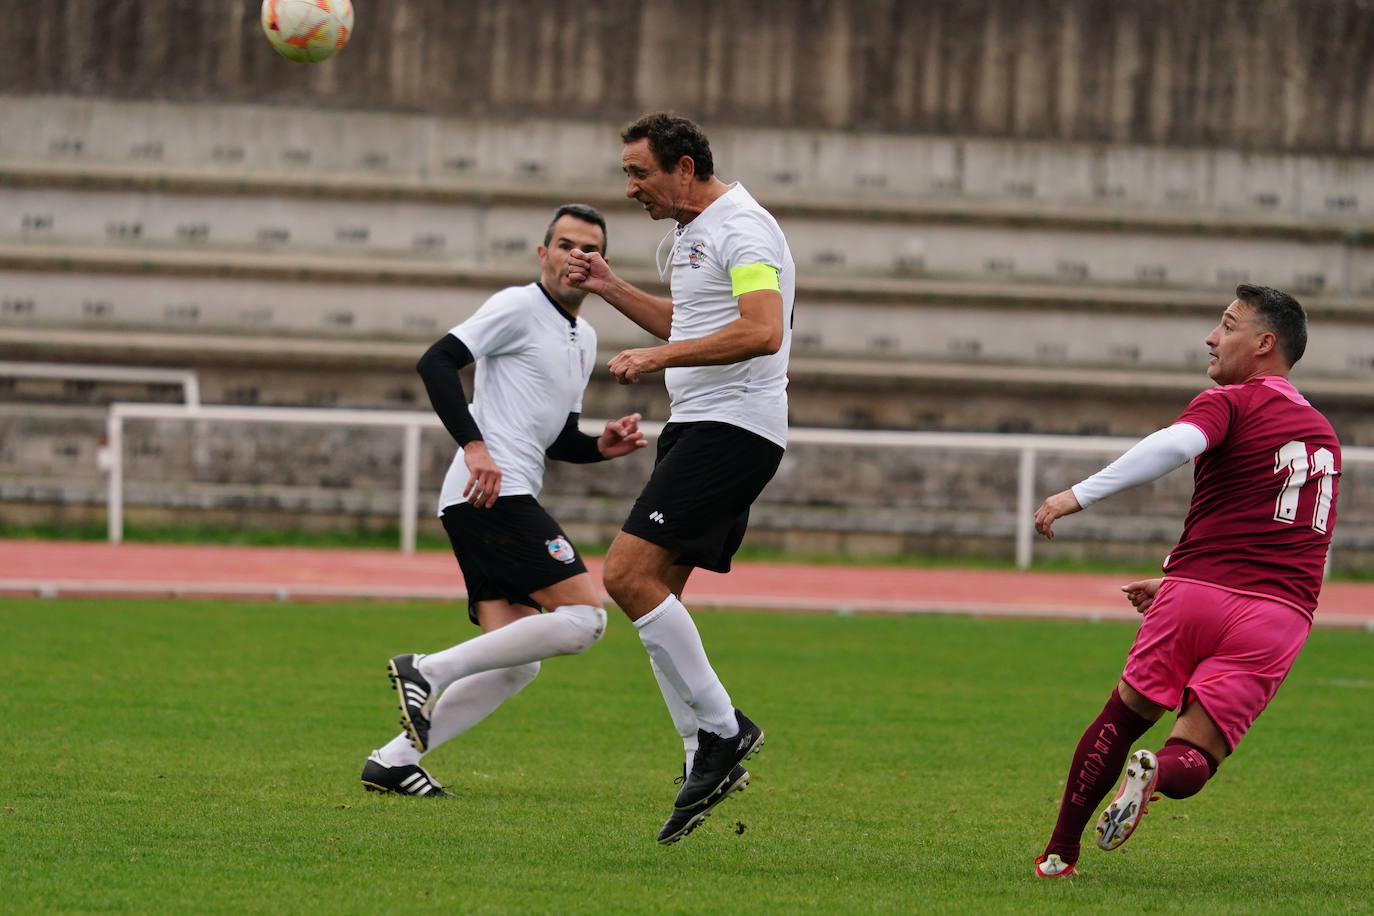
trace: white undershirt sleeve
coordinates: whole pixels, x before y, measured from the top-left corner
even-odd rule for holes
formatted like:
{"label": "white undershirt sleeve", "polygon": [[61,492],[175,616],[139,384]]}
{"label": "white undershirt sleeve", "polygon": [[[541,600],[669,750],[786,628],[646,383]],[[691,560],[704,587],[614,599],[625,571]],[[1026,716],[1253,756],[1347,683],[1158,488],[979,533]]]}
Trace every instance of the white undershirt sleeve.
{"label": "white undershirt sleeve", "polygon": [[1207,448],[1207,439],[1201,430],[1189,423],[1176,423],[1146,437],[1105,468],[1072,487],[1072,491],[1080,506],[1084,508],[1099,500],[1133,486],[1156,479],[1195,458]]}

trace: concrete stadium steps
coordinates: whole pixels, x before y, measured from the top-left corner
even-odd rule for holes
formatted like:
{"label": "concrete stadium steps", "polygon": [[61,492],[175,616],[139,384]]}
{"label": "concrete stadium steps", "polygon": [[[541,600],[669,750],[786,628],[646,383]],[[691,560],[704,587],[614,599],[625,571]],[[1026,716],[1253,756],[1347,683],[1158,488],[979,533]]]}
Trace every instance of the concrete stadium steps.
{"label": "concrete stadium steps", "polygon": [[[1266,282],[1296,291],[1313,317],[1312,342],[1295,378],[1361,442],[1374,432],[1374,213],[1374,163],[1361,158],[803,130],[732,128],[711,132],[718,157],[782,218],[800,268],[793,371],[794,420],[802,424],[1133,433],[1169,420],[1202,382],[1202,341],[1237,281]],[[201,369],[210,401],[406,406],[424,402],[411,367],[425,345],[465,317],[495,288],[531,279],[534,252],[552,205],[583,199],[608,212],[613,262],[634,283],[661,290],[652,259],[663,230],[623,197],[616,124],[581,121],[498,121],[369,112],[22,97],[0,101],[0,358],[132,362]],[[588,396],[589,412],[659,411],[665,402],[660,386],[621,389],[599,370]],[[649,338],[596,299],[585,307],[606,355]]]}
{"label": "concrete stadium steps", "polygon": [[[0,225],[0,241],[85,246],[123,246],[135,251],[168,247],[235,251],[262,255],[333,256],[348,259],[387,257],[473,267],[533,254],[553,204],[570,198],[595,203],[608,214],[612,256],[621,265],[650,268],[665,224],[650,224],[617,189],[575,184],[557,198],[530,186],[412,184],[404,189],[358,176],[326,183],[248,175],[229,180],[210,171],[171,173],[147,168],[88,171],[0,163],[0,211],[14,214],[7,225]],[[1258,220],[1216,214],[1148,214],[1071,209],[1053,204],[915,201],[893,198],[872,202],[782,191],[759,196],[783,219],[799,268],[807,273],[853,277],[922,276],[1229,291],[1238,282],[1266,282],[1299,292],[1374,297],[1374,226],[1354,222]]]}
{"label": "concrete stadium steps", "polygon": [[[538,194],[506,195],[475,187],[447,199],[427,189],[406,197],[385,193],[355,197],[348,185],[325,185],[194,182],[169,190],[174,183],[158,172],[145,175],[153,188],[81,177],[74,186],[52,176],[20,178],[0,164],[0,211],[15,215],[0,227],[0,240],[8,242],[157,250],[223,251],[261,257],[267,261],[284,257],[332,257],[342,260],[392,258],[413,261],[412,273],[429,264],[470,267],[522,257],[532,263],[554,206],[578,197],[541,199]],[[623,243],[632,264],[652,265],[653,246],[664,233],[631,209],[623,198],[609,198],[608,233],[613,243]]]}
{"label": "concrete stadium steps", "polygon": [[[558,185],[528,176],[480,174],[458,177],[428,174],[402,175],[363,170],[323,171],[226,168],[209,161],[177,163],[49,158],[13,159],[0,156],[0,185],[12,187],[239,196],[313,200],[396,201],[493,206],[514,203],[550,204],[583,198],[602,207],[639,209],[624,196],[625,182],[617,163],[600,179],[586,163]],[[1239,236],[1280,236],[1313,240],[1364,235],[1374,222],[1374,213],[1354,208],[1281,209],[1243,206],[1151,207],[1133,199],[1092,200],[1076,196],[1040,198],[1017,194],[941,192],[928,194],[846,189],[823,177],[807,185],[753,180],[731,172],[722,178],[742,181],[777,213],[790,216],[822,215],[840,219],[855,218],[885,222],[941,221],[1029,226],[1057,225],[1091,230],[1131,228],[1162,233],[1231,234]]]}
{"label": "concrete stadium steps", "polygon": [[[614,263],[634,282],[661,289],[651,259],[662,232],[623,197],[615,124],[553,121],[504,122],[399,114],[15,97],[0,111],[0,287],[1,355],[61,359],[61,346],[31,336],[44,330],[106,331],[165,365],[174,353],[212,351],[237,364],[306,359],[348,340],[419,347],[471,313],[493,287],[526,281],[550,206],[573,197],[605,207]],[[784,220],[800,271],[795,353],[824,367],[846,360],[872,360],[886,378],[920,387],[903,367],[916,360],[947,381],[970,386],[999,384],[998,363],[1061,390],[1076,389],[1085,370],[1129,370],[1135,387],[1153,387],[1142,373],[1201,371],[1201,338],[1238,281],[1268,282],[1298,292],[1314,318],[1313,343],[1300,374],[1341,388],[1374,382],[1374,163],[1350,158],[816,131],[731,128],[714,137],[718,153]],[[648,337],[593,299],[587,309],[606,350],[643,344]],[[189,335],[196,345],[149,344],[151,332]],[[820,368],[803,373],[816,379],[864,377]],[[866,399],[856,416],[890,412]],[[206,335],[234,337],[227,349]]]}
{"label": "concrete stadium steps", "polygon": [[[1374,163],[1363,157],[1123,144],[1117,145],[857,131],[708,126],[721,174],[744,181],[758,192],[803,192],[883,203],[901,199],[1005,202],[1034,208],[1075,206],[1115,215],[1248,214],[1247,219],[1371,223],[1374,219]],[[0,96],[0,162],[49,163],[81,168],[115,166],[150,167],[170,173],[188,169],[251,183],[257,175],[291,175],[302,181],[330,181],[341,175],[363,176],[398,187],[456,182],[507,183],[548,193],[589,186],[621,189],[619,122],[543,118],[481,119],[398,113],[237,104],[214,105],[45,96]]]}
{"label": "concrete stadium steps", "polygon": [[[408,259],[309,257],[236,251],[0,244],[0,323],[7,329],[0,356],[21,359],[23,333],[47,330],[186,333],[193,352],[222,346],[203,337],[206,332],[242,338],[232,345],[239,350],[258,348],[263,359],[287,346],[307,352],[315,345],[294,338],[396,342],[416,351],[471,314],[494,288],[530,280],[530,266],[512,262],[469,268]],[[801,274],[793,343],[796,356],[934,360],[988,367],[998,365],[1202,372],[1206,360],[1202,341],[1228,296],[1201,291],[903,278],[854,278]],[[1374,383],[1374,311],[1359,301],[1330,296],[1305,298],[1314,326],[1303,375]],[[650,337],[601,301],[591,297],[584,308],[605,350],[644,345]],[[627,278],[653,288],[657,275],[627,268]]]}
{"label": "concrete stadium steps", "polygon": [[[314,201],[325,200],[422,203],[491,208],[523,204],[547,208],[568,200],[584,200],[604,209],[638,212],[638,206],[626,199],[618,165],[613,179],[598,181],[584,170],[560,185],[508,176],[474,175],[459,179],[378,174],[364,171],[322,172],[223,169],[212,163],[171,164],[135,162],[0,159],[0,185],[9,188],[181,194],[221,198],[248,197]],[[812,217],[885,223],[953,222],[958,224],[1110,231],[1128,230],[1166,234],[1220,235],[1365,242],[1374,218],[1359,210],[1325,209],[1315,213],[1257,208],[1152,208],[1127,200],[1109,204],[1073,198],[1033,198],[1017,195],[943,193],[924,195],[843,191],[823,182],[802,187],[741,179],[781,217]]]}

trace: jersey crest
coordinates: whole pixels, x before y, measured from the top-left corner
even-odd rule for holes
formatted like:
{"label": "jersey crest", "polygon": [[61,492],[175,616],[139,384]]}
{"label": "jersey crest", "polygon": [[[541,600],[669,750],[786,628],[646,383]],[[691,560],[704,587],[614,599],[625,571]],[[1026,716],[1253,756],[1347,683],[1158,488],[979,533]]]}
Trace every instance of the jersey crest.
{"label": "jersey crest", "polygon": [[567,539],[562,537],[557,537],[546,541],[546,546],[551,557],[565,564],[572,564],[576,559],[575,550]]}
{"label": "jersey crest", "polygon": [[706,249],[704,243],[700,241],[695,241],[690,244],[687,251],[688,262],[691,268],[695,269],[699,269],[704,266],[706,259]]}

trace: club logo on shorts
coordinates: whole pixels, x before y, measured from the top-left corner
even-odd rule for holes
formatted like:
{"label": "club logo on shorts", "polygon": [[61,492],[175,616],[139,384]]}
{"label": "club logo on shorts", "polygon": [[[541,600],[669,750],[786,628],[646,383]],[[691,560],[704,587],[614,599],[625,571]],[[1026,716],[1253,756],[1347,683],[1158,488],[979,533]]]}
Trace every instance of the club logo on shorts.
{"label": "club logo on shorts", "polygon": [[562,536],[546,541],[546,546],[551,557],[565,564],[572,564],[576,559],[575,550],[567,539]]}
{"label": "club logo on shorts", "polygon": [[706,253],[704,243],[698,241],[691,243],[688,249],[688,259],[690,266],[694,269],[700,269],[704,264]]}

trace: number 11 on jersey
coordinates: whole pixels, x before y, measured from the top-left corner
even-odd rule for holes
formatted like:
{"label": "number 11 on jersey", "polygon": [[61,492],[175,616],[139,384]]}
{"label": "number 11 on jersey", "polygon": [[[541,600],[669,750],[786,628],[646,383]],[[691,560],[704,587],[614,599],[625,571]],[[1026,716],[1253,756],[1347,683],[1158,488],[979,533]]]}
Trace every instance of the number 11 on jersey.
{"label": "number 11 on jersey", "polygon": [[1274,474],[1286,474],[1286,480],[1277,497],[1274,520],[1290,525],[1297,520],[1300,491],[1311,477],[1319,477],[1317,499],[1312,513],[1311,528],[1322,533],[1326,533],[1334,489],[1334,477],[1338,474],[1333,453],[1325,447],[1318,448],[1309,456],[1305,442],[1294,440],[1286,443],[1275,452]]}

